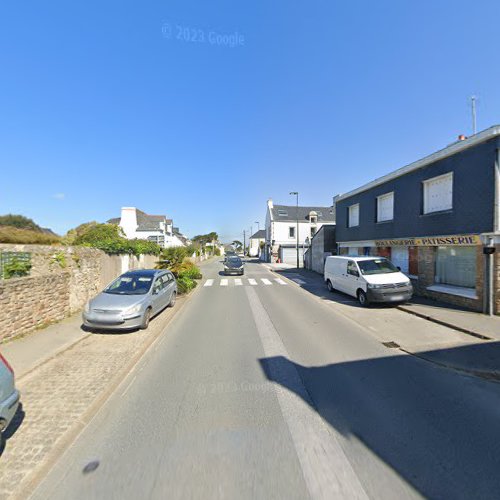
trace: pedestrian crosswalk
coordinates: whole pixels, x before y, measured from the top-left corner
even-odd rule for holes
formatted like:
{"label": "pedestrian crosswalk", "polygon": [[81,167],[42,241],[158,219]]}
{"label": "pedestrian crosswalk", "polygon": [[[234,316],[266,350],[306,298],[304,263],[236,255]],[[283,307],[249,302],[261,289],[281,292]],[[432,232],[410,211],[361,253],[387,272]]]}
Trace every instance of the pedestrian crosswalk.
{"label": "pedestrian crosswalk", "polygon": [[221,286],[219,287],[240,286],[259,286],[257,285],[271,286],[275,284],[281,286],[285,286],[288,284],[280,278],[269,279],[265,278],[256,279],[252,278],[245,279],[241,278],[237,278],[231,279],[224,278],[217,281],[213,279],[207,279],[202,286],[206,287]]}

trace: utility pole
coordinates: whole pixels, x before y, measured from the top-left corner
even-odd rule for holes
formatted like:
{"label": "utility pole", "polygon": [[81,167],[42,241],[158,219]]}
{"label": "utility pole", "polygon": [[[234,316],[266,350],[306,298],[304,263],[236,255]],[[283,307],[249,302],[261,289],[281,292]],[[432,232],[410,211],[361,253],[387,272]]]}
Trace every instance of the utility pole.
{"label": "utility pole", "polygon": [[297,192],[290,192],[290,195],[295,195],[296,197],[296,266],[298,270],[299,268],[299,222],[298,203],[298,199],[299,193]]}
{"label": "utility pole", "polygon": [[244,238],[243,247],[243,256],[245,256],[246,240],[246,230],[244,230],[243,233]]}
{"label": "utility pole", "polygon": [[477,97],[473,95],[474,96],[471,96],[472,119],[472,123],[473,135],[475,135],[477,131],[476,122],[476,105]]}

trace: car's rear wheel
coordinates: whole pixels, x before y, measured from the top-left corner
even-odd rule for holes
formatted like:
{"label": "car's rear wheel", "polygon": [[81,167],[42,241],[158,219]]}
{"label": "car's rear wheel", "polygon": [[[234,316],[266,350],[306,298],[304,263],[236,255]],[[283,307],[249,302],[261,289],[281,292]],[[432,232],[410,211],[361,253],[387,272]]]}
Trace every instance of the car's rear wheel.
{"label": "car's rear wheel", "polygon": [[169,307],[173,307],[174,306],[176,301],[176,297],[177,293],[174,291],[172,294],[171,299],[169,305]]}
{"label": "car's rear wheel", "polygon": [[145,312],[144,314],[142,323],[140,328],[144,330],[148,328],[151,317],[151,308],[148,308]]}
{"label": "car's rear wheel", "polygon": [[329,292],[333,292],[334,290],[334,288],[330,280],[327,280],[327,287]]}

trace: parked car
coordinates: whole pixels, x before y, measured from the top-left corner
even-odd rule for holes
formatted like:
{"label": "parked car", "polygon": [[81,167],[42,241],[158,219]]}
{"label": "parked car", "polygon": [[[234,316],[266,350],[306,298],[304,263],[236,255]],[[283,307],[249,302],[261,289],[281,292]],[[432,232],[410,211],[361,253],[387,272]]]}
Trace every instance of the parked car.
{"label": "parked car", "polygon": [[387,259],[382,257],[357,257],[331,256],[326,259],[324,270],[324,279],[329,291],[337,290],[357,298],[361,305],[365,306],[372,302],[403,302],[411,299],[413,292],[413,288],[409,278],[405,275]]}
{"label": "parked car", "polygon": [[244,265],[240,257],[236,256],[229,256],[224,262],[224,271],[225,275],[235,274],[238,275],[244,275]]}
{"label": "parked car", "polygon": [[83,312],[83,321],[85,326],[92,329],[147,329],[151,318],[167,307],[175,304],[177,293],[177,284],[174,276],[169,270],[133,270],[125,273],[116,279],[96,297],[88,302]]}
{"label": "parked car", "polygon": [[20,397],[20,393],[15,387],[14,370],[3,356],[0,353],[0,433],[3,433],[7,428],[15,415],[19,404]]}

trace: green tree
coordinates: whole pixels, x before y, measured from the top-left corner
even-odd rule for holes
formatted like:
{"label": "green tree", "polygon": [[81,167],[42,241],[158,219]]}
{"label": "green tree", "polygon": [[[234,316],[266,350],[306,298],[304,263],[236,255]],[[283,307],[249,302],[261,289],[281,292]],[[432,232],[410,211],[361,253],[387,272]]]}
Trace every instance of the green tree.
{"label": "green tree", "polygon": [[161,250],[160,246],[153,242],[139,239],[129,240],[123,237],[123,231],[118,225],[114,224],[89,223],[80,226],[74,230],[78,233],[73,239],[72,244],[98,248],[109,254],[130,254],[135,255],[146,254],[159,255]]}

